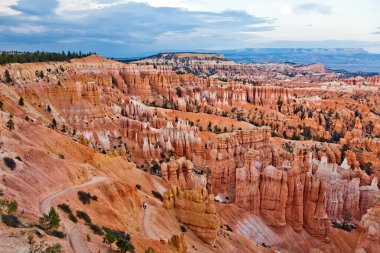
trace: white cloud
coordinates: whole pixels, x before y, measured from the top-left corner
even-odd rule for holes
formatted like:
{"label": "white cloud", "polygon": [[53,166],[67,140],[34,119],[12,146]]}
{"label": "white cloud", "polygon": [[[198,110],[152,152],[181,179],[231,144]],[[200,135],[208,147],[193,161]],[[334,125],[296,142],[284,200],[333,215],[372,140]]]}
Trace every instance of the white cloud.
{"label": "white cloud", "polygon": [[293,7],[294,12],[296,13],[303,14],[312,13],[316,13],[326,15],[331,13],[331,6],[323,4],[311,3],[301,3],[294,6]]}
{"label": "white cloud", "polygon": [[285,5],[281,7],[281,12],[286,15],[289,15],[293,13],[293,7],[290,5]]}
{"label": "white cloud", "polygon": [[78,49],[121,55],[128,51],[144,51],[180,47],[185,50],[190,47],[207,48],[238,47],[254,47],[259,43],[265,43],[273,41],[332,41],[352,41],[359,40],[380,42],[376,9],[380,9],[380,1],[372,0],[348,1],[342,9],[339,0],[268,0],[262,1],[232,0],[0,0],[0,25],[6,28],[0,28],[0,46],[25,44],[43,50],[41,44],[45,44],[45,50]]}
{"label": "white cloud", "polygon": [[69,12],[78,12],[87,10],[100,9],[129,2],[128,0],[100,1],[102,0],[59,0],[59,4],[57,9],[56,10],[57,13],[62,14],[66,14]]}
{"label": "white cloud", "polygon": [[47,28],[43,26],[34,25],[26,24],[21,24],[17,26],[12,26],[8,29],[12,32],[18,34],[24,34],[29,35],[38,33],[42,33],[48,30],[47,29]]}
{"label": "white cloud", "polygon": [[20,13],[21,12],[16,11],[9,7],[17,3],[17,0],[1,0],[0,3],[0,16],[1,14],[12,15],[16,15]]}

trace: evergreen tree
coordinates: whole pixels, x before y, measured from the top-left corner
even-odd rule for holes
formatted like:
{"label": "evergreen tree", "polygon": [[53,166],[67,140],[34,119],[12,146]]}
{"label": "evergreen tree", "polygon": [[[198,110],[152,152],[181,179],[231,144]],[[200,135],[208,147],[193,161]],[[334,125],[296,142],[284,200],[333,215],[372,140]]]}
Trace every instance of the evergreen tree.
{"label": "evergreen tree", "polygon": [[7,83],[11,83],[12,81],[11,76],[10,78],[10,74],[8,70],[5,70],[4,72],[5,82]]}
{"label": "evergreen tree", "polygon": [[108,244],[111,249],[112,245],[116,240],[116,238],[113,232],[111,231],[107,231],[106,235],[103,238],[103,243],[104,243]]}
{"label": "evergreen tree", "polygon": [[53,118],[51,126],[54,130],[57,126],[57,122],[55,118]]}
{"label": "evergreen tree", "polygon": [[14,123],[12,119],[13,118],[10,118],[7,123],[7,127],[10,131],[14,130]]}
{"label": "evergreen tree", "polygon": [[18,205],[16,200],[13,200],[8,203],[7,212],[8,215],[12,215],[13,214],[17,211]]}
{"label": "evergreen tree", "polygon": [[46,232],[50,233],[52,232],[59,227],[61,221],[59,216],[55,209],[52,207],[49,212],[48,214],[44,214],[39,220],[39,222],[41,226]]}
{"label": "evergreen tree", "polygon": [[283,105],[283,101],[281,97],[278,97],[277,106],[278,106],[278,110],[281,111]]}
{"label": "evergreen tree", "polygon": [[18,63],[37,62],[58,61],[62,61],[69,60],[74,58],[78,58],[85,57],[91,55],[91,53],[83,54],[82,52],[76,53],[78,52],[73,52],[69,54],[71,55],[66,54],[63,50],[61,53],[49,52],[42,52],[36,51],[38,52],[4,52],[0,53],[0,65],[10,63]]}
{"label": "evergreen tree", "polygon": [[133,252],[134,252],[134,247],[130,242],[123,238],[117,240],[116,244],[120,253]]}
{"label": "evergreen tree", "polygon": [[20,97],[18,104],[21,106],[24,106],[24,101],[23,97]]}

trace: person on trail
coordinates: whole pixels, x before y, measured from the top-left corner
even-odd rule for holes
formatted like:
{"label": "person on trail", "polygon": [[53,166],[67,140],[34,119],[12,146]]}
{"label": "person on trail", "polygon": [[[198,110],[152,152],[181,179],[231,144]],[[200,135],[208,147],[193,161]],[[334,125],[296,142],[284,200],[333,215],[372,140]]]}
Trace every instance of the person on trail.
{"label": "person on trail", "polygon": [[147,206],[146,202],[143,202],[142,206],[145,210]]}

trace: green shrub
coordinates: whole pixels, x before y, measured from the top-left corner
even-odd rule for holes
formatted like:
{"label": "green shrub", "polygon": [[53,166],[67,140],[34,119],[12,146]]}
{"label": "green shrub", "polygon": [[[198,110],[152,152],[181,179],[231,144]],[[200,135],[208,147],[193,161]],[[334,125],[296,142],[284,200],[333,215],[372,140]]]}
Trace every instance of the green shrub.
{"label": "green shrub", "polygon": [[7,124],[6,124],[8,129],[11,131],[14,130],[14,123],[11,117],[7,122]]}
{"label": "green shrub", "polygon": [[32,234],[29,234],[28,237],[29,251],[27,252],[34,253],[58,253],[62,252],[62,246],[59,244],[49,245],[45,242],[43,241],[37,242]]}
{"label": "green shrub", "polygon": [[0,199],[0,214],[4,213],[4,211],[7,215],[11,215],[13,214],[17,211],[18,205],[17,201],[13,199],[14,200],[10,200]]}
{"label": "green shrub", "polygon": [[372,168],[373,164],[371,162],[367,162],[367,163],[361,166],[361,169],[365,171],[367,174],[367,175],[371,176],[373,172],[372,173]]}
{"label": "green shrub", "polygon": [[22,98],[21,96],[18,102],[18,103],[20,106],[24,106],[25,103],[24,102],[23,96]]}
{"label": "green shrub", "polygon": [[134,252],[134,247],[130,241],[125,239],[119,239],[118,241],[117,239],[116,246],[117,246],[120,253],[133,252]]}
{"label": "green shrub", "polygon": [[162,202],[163,200],[163,196],[158,192],[152,190],[152,192],[153,196],[161,200]]}
{"label": "green shrub", "polygon": [[94,234],[102,236],[100,235],[104,235],[104,233],[102,229],[98,226],[94,224],[90,223],[87,223],[87,224],[91,230],[92,230]]}
{"label": "green shrub", "polygon": [[53,236],[61,239],[65,238],[65,234],[63,232],[56,230],[55,230],[50,234]]}
{"label": "green shrub", "polygon": [[10,227],[14,227],[18,228],[19,227],[23,227],[23,225],[19,219],[14,215],[10,214],[11,215],[1,215],[2,222],[8,226]]}
{"label": "green shrub", "polygon": [[52,129],[55,129],[56,128],[58,123],[57,122],[55,118],[53,118],[51,125]]}
{"label": "green shrub", "polygon": [[12,81],[12,77],[11,79],[10,74],[8,70],[5,70],[4,72],[5,82],[7,83],[11,83]]}
{"label": "green shrub", "polygon": [[16,167],[16,163],[13,158],[8,157],[4,157],[3,160],[5,164],[9,169],[13,171]]}
{"label": "green shrub", "polygon": [[85,221],[86,223],[90,223],[90,224],[92,223],[91,219],[88,215],[88,214],[82,211],[76,211],[76,216],[81,219]]}
{"label": "green shrub", "polygon": [[68,207],[70,206],[64,203],[61,204],[60,203],[57,207],[66,213],[72,213],[72,211],[70,207]]}
{"label": "green shrub", "polygon": [[78,193],[78,197],[80,201],[84,204],[90,204],[91,200],[97,201],[97,196],[94,196],[89,193],[87,193],[83,191],[79,191]]}
{"label": "green shrub", "polygon": [[114,230],[107,227],[104,227],[103,225],[102,229],[107,233],[112,234],[115,236],[116,240],[123,239],[129,240],[131,239],[130,235],[125,233],[125,231],[119,230]]}
{"label": "green shrub", "polygon": [[181,232],[186,233],[187,232],[187,228],[184,226],[182,225],[180,226]]}
{"label": "green shrub", "polygon": [[115,235],[111,232],[106,232],[105,236],[103,238],[103,243],[106,243],[111,248],[113,243],[117,240],[116,239]]}
{"label": "green shrub", "polygon": [[225,224],[226,230],[232,232],[233,232],[232,228],[227,224]]}
{"label": "green shrub", "polygon": [[78,221],[78,219],[71,213],[69,214],[68,215],[69,218],[72,222],[77,223]]}
{"label": "green shrub", "polygon": [[294,132],[293,131],[293,136],[292,134],[291,140],[300,140],[300,136],[298,135]]}
{"label": "green shrub", "polygon": [[40,218],[39,223],[43,230],[47,232],[47,233],[51,233],[52,232],[59,227],[61,221],[59,216],[55,209],[52,207],[49,212],[48,214],[45,214]]}

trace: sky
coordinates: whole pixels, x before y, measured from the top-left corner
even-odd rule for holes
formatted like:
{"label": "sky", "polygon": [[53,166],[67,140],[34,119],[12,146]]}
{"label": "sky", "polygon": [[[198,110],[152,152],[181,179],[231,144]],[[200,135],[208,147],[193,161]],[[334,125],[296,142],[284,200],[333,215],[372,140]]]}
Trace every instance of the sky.
{"label": "sky", "polygon": [[35,51],[68,51],[96,52],[108,57],[121,57],[136,56],[163,51],[195,51],[199,49],[214,50],[248,48],[274,48],[291,47],[314,48],[363,48],[369,52],[380,53],[380,20],[378,12],[380,8],[380,0],[321,0],[317,1],[303,0],[132,0],[0,0],[0,50]]}

